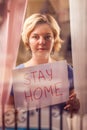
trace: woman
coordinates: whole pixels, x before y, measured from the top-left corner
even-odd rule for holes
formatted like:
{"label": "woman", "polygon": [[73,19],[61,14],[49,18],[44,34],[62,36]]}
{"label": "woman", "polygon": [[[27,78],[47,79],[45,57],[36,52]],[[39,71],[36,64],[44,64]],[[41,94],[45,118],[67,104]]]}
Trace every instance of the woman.
{"label": "woman", "polygon": [[[32,56],[30,60],[25,63],[19,65],[17,68],[22,68],[26,67],[33,66],[45,63],[49,63],[56,62],[56,61],[53,57],[52,59],[52,54],[59,51],[61,47],[62,42],[63,42],[60,37],[60,28],[58,24],[54,18],[50,15],[48,14],[44,15],[44,14],[37,13],[32,15],[26,19],[23,27],[22,38],[23,41],[27,49],[28,50],[29,50]],[[73,81],[73,74],[72,69],[70,65],[66,65],[68,66],[68,75],[70,83],[70,88],[69,86],[70,92],[69,100],[64,104],[63,105],[64,109],[67,110],[74,112],[78,112],[78,111],[80,107],[79,101],[76,96],[76,93],[74,92]]]}
{"label": "woman", "polygon": [[[31,55],[31,59],[25,63],[21,64],[16,67],[17,69],[22,68],[39,65],[39,64],[50,63],[56,62],[57,60],[53,58],[53,55],[54,53],[59,51],[61,47],[62,42],[63,42],[60,37],[60,28],[56,21],[52,16],[48,14],[44,15],[39,13],[36,13],[27,18],[24,23],[22,34],[22,39],[27,50],[30,51]],[[49,107],[49,110],[56,110],[56,112],[54,113],[51,113],[50,116],[52,118],[53,115],[56,119],[56,115],[58,117],[59,107],[60,109],[60,115],[63,109],[64,109],[69,112],[74,113],[75,111],[75,113],[79,111],[80,105],[79,101],[76,96],[76,94],[74,90],[73,81],[73,73],[72,68],[71,66],[67,64],[67,68],[69,81],[69,92],[70,94],[69,99],[66,103],[62,103],[57,105],[53,105],[52,107]],[[35,112],[36,113],[40,114],[40,112],[41,112],[39,108],[37,113],[37,111],[31,111],[31,113],[33,116]],[[10,103],[13,104],[13,92],[12,92],[10,100]],[[28,120],[29,116],[28,110],[27,113],[27,125],[29,128],[29,124]],[[47,116],[46,111],[45,111],[44,116],[46,116],[45,118],[47,118]],[[31,123],[33,123],[34,122],[32,120]],[[33,118],[35,119],[35,115]],[[50,122],[50,126],[51,128],[51,124]],[[33,126],[35,124],[32,124],[32,125]],[[16,112],[14,113],[19,113],[17,112]],[[40,109],[43,110],[45,109]],[[58,121],[57,124],[58,126]],[[51,119],[50,120],[51,123]],[[16,114],[15,115],[16,117]],[[22,116],[23,118],[23,115]],[[52,116],[51,115],[52,114]]]}

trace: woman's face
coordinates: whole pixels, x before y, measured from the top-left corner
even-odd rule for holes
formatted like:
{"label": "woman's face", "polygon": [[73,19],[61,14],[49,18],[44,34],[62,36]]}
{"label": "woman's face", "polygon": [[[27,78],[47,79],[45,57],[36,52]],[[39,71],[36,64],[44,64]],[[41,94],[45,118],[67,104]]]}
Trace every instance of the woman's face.
{"label": "woman's face", "polygon": [[41,57],[49,56],[51,51],[52,51],[52,50],[54,43],[54,38],[52,30],[48,24],[38,24],[31,33],[29,37],[29,45],[32,52],[32,56],[43,56]]}

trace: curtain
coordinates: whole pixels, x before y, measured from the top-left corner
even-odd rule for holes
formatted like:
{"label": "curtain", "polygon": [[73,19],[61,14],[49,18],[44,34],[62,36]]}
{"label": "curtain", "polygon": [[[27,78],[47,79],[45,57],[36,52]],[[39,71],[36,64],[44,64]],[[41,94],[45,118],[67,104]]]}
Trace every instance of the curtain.
{"label": "curtain", "polygon": [[[0,7],[2,11],[2,13],[0,10],[0,17],[2,21],[0,24],[0,103],[1,103],[5,104],[7,101],[11,90],[12,82],[12,69],[15,68],[17,56],[20,41],[22,26],[25,15],[26,8],[27,4],[27,0],[3,0]],[[5,6],[2,6],[3,5]]]}
{"label": "curtain", "polygon": [[[80,102],[80,113],[79,111],[80,119],[81,123],[79,124],[81,125],[80,128],[82,130],[86,130],[87,128],[86,122],[87,116],[87,0],[69,0],[70,8],[70,21],[71,33],[72,49],[73,68],[74,70],[74,83],[77,95],[78,95]],[[75,124],[77,124],[76,122]]]}

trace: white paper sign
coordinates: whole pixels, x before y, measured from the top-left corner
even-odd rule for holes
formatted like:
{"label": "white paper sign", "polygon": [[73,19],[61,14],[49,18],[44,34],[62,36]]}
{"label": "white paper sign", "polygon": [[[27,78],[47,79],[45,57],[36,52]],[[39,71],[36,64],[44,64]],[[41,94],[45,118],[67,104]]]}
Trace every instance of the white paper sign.
{"label": "white paper sign", "polygon": [[51,105],[58,104],[67,101],[69,96],[69,84],[68,77],[67,64],[65,60],[61,61],[59,61],[52,63],[42,64],[37,66],[29,67],[26,68],[13,70],[13,87],[15,102],[15,107],[18,108],[22,108],[31,110],[33,109],[45,107]]}

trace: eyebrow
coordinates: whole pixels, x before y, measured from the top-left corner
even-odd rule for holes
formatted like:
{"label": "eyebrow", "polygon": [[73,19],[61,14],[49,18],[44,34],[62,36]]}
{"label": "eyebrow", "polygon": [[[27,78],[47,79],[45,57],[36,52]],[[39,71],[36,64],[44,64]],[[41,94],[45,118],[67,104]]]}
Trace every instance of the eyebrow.
{"label": "eyebrow", "polygon": [[[42,34],[34,33],[31,35],[40,35]],[[45,33],[45,35],[51,35],[51,33]],[[43,33],[43,35],[44,35],[44,34]]]}

